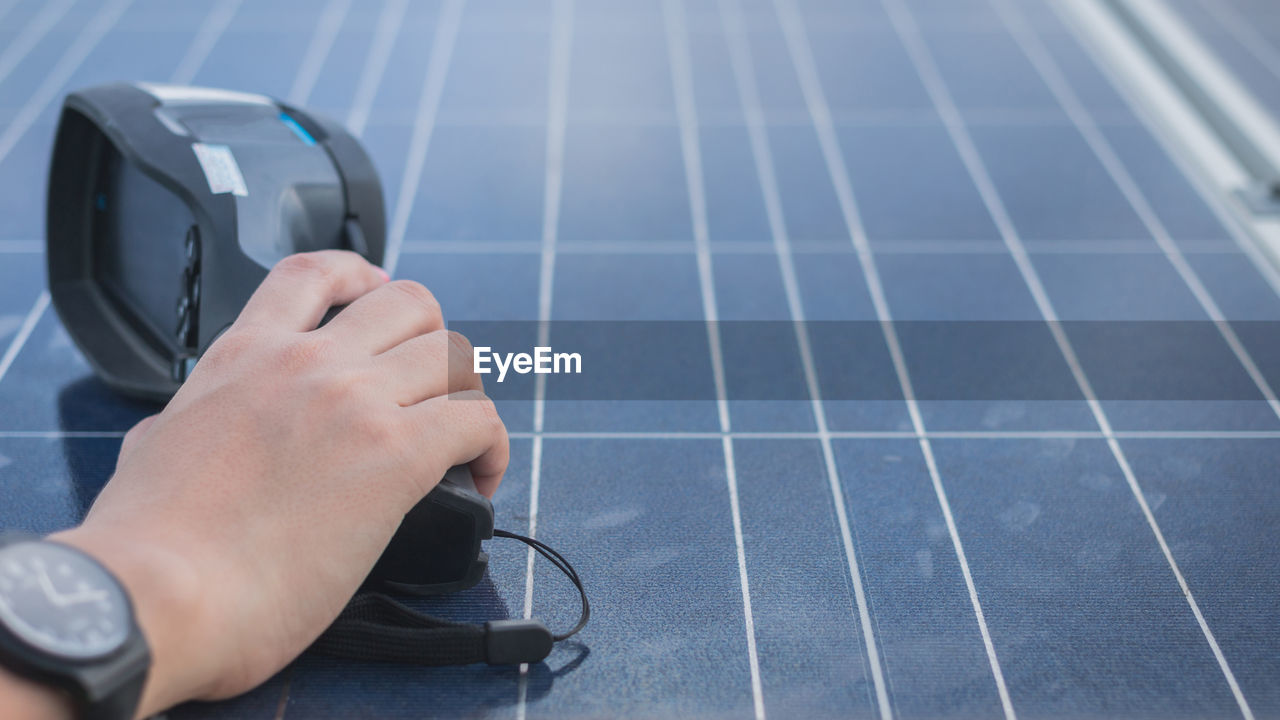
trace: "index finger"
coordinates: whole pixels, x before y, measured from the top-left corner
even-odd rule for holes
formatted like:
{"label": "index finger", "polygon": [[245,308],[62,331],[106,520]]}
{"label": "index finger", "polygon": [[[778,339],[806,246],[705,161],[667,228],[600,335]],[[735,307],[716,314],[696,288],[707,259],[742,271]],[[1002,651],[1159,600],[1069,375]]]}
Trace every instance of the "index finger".
{"label": "index finger", "polygon": [[479,390],[466,390],[447,395],[434,397],[403,409],[416,431],[416,435],[429,441],[437,453],[423,453],[424,461],[445,459],[445,467],[464,464],[469,465],[477,490],[490,499],[496,491],[507,468],[510,453],[508,433],[491,400]]}
{"label": "index finger", "polygon": [[279,261],[250,298],[239,317],[240,321],[303,332],[315,329],[330,307],[349,303],[386,282],[388,278],[385,272],[356,253],[343,250],[324,250],[291,255]]}

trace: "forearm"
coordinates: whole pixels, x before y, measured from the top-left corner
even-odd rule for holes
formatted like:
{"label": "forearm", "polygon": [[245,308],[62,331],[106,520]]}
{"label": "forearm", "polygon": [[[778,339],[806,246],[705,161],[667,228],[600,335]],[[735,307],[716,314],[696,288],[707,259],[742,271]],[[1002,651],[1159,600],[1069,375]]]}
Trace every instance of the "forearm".
{"label": "forearm", "polygon": [[73,717],[72,707],[68,698],[62,693],[50,687],[19,677],[0,666],[0,717],[18,720],[61,720]]}

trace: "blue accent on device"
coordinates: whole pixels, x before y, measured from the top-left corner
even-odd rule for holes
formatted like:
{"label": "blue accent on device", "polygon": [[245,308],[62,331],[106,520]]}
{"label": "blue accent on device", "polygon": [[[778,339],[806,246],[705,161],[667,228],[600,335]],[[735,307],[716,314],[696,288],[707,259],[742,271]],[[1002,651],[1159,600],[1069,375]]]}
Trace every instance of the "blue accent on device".
{"label": "blue accent on device", "polygon": [[316,142],[315,138],[295,120],[286,113],[282,112],[279,116],[282,122],[291,129],[296,136],[308,145],[314,145]]}

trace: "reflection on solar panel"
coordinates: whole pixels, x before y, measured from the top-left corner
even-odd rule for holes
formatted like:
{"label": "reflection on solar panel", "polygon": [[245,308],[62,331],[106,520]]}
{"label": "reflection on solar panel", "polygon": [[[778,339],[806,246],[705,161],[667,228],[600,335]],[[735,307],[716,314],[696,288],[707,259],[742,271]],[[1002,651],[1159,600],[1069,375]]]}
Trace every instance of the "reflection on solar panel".
{"label": "reflection on solar panel", "polygon": [[[709,364],[721,401],[510,401],[501,408],[514,438],[512,468],[496,499],[500,526],[539,536],[572,558],[592,592],[593,625],[539,667],[426,669],[354,665],[306,656],[261,688],[231,702],[183,707],[173,717],[664,716],[668,717],[1280,716],[1280,486],[1274,481],[1280,455],[1280,342],[1267,324],[1208,326],[1202,373],[1248,389],[1247,400],[1117,401],[1094,392],[1093,375],[1109,359],[1078,351],[1073,321],[1280,321],[1280,298],[1216,205],[1203,199],[1049,5],[1011,0],[723,0],[370,3],[19,0],[0,4],[0,520],[0,526],[45,532],[75,522],[111,471],[121,431],[152,410],[109,395],[70,344],[42,293],[42,185],[58,100],[64,89],[113,80],[185,81],[285,97],[346,121],[362,134],[385,179],[393,240],[404,242],[398,273],[431,286],[452,320],[858,320],[879,328],[855,346],[801,324],[775,336],[777,367],[746,369],[795,382],[791,401],[730,400],[746,347],[708,323]],[[892,320],[1043,321],[1044,354],[1076,399],[1032,402],[916,399],[916,379],[962,363],[900,333]],[[431,609],[467,619],[533,613],[567,627],[575,605],[551,569],[528,568],[524,551],[494,543],[490,580]],[[885,400],[823,400],[855,379],[887,388]],[[1131,366],[1159,362],[1148,347],[1119,346]]]}
{"label": "reflection on solar panel", "polygon": [[1171,0],[1170,4],[1236,77],[1275,116],[1280,116],[1280,9],[1270,3],[1245,0],[1211,3],[1206,0]]}

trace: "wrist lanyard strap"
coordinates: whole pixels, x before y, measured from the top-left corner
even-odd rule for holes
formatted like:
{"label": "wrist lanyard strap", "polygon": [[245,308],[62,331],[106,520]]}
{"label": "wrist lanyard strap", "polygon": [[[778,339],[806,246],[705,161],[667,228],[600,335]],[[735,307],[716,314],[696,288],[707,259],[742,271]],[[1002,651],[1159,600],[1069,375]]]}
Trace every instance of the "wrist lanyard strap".
{"label": "wrist lanyard strap", "polygon": [[530,546],[564,573],[579,591],[582,607],[578,623],[566,633],[553,635],[541,621],[528,619],[494,620],[481,625],[443,620],[417,611],[383,593],[369,592],[357,594],[333,623],[309,649],[320,654],[363,661],[375,661],[428,666],[462,665],[484,662],[495,665],[539,662],[549,654],[554,641],[564,640],[579,632],[590,619],[590,605],[582,583],[577,573],[564,557],[541,541],[503,530],[494,530],[494,536],[515,539]]}

